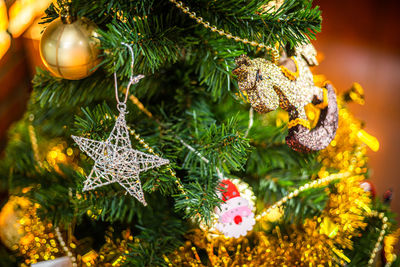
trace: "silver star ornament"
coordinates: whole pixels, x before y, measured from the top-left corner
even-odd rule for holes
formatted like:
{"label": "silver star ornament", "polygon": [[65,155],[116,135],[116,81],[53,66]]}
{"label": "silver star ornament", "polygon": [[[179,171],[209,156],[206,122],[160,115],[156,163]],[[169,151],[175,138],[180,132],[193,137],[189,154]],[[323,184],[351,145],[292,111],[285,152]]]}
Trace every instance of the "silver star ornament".
{"label": "silver star ornament", "polygon": [[90,173],[84,183],[83,191],[91,190],[101,186],[116,182],[120,184],[127,192],[138,200],[144,205],[148,205],[145,201],[139,176],[141,172],[170,163],[168,160],[132,149],[131,143],[128,130],[125,119],[125,112],[121,110],[121,112],[117,119],[113,129],[107,140],[103,141],[98,141],[76,136],[71,136],[78,145],[81,150],[94,160],[94,165]]}

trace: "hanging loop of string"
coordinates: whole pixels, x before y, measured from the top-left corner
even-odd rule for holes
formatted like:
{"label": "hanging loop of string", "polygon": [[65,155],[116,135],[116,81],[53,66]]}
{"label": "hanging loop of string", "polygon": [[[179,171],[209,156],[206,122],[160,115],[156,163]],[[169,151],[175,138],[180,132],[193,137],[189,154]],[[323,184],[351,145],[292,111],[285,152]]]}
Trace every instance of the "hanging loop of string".
{"label": "hanging loop of string", "polygon": [[117,102],[117,107],[120,112],[125,112],[126,110],[126,105],[129,93],[129,90],[132,84],[134,84],[138,83],[140,79],[144,78],[144,75],[139,74],[141,75],[134,76],[133,71],[134,62],[135,58],[134,57],[134,53],[132,47],[126,43],[122,42],[120,43],[125,46],[129,49],[129,50],[131,57],[131,75],[126,89],[124,101],[123,99],[122,103],[119,99],[118,92],[118,88],[117,75],[115,71],[114,74],[114,78],[115,94]]}

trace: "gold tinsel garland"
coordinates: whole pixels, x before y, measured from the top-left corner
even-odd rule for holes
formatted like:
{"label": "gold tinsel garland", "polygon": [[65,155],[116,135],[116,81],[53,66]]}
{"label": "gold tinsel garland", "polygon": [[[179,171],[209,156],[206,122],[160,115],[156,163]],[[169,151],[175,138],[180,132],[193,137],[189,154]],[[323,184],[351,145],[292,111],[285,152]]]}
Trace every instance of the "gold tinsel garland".
{"label": "gold tinsel garland", "polygon": [[[75,237],[71,236],[71,242],[65,242],[62,237],[58,240],[55,227],[50,223],[42,221],[37,215],[38,204],[34,204],[25,197],[11,196],[0,212],[0,240],[9,248],[25,258],[24,262],[20,263],[22,267],[44,261],[51,260],[67,255],[65,248],[73,251],[79,266],[120,266],[132,248],[127,245],[134,239],[129,229],[121,233],[120,237],[114,237],[112,227],[107,231],[105,237],[105,243],[98,253],[90,248],[80,248],[80,243]],[[79,248],[81,252],[77,251]]]}
{"label": "gold tinsel garland", "polygon": [[[326,207],[320,216],[306,220],[302,226],[291,225],[292,230],[284,235],[277,226],[269,235],[263,232],[254,232],[245,237],[233,239],[223,237],[209,238],[206,232],[197,229],[186,235],[187,240],[185,244],[171,254],[165,257],[165,261],[171,266],[335,266],[350,261],[343,252],[343,249],[353,249],[351,238],[361,235],[362,230],[367,226],[363,219],[371,213],[369,206],[371,201],[369,193],[364,191],[359,185],[365,178],[367,158],[367,145],[373,148],[379,146],[376,139],[368,135],[362,128],[362,123],[353,116],[345,106],[345,96],[349,102],[349,91],[339,96],[338,102],[339,108],[339,126],[336,137],[328,147],[320,153],[319,158],[323,165],[319,173],[320,178],[327,177],[333,169],[354,174],[336,183],[332,192],[327,188],[329,199]],[[323,76],[316,76],[316,83],[324,81]],[[361,98],[359,89],[355,94],[352,89],[353,97]],[[207,257],[201,259],[199,255],[206,255]],[[309,110],[315,113],[315,108]]]}
{"label": "gold tinsel garland", "polygon": [[[363,180],[363,176],[355,176],[343,180],[336,185],[337,193],[331,193],[327,207],[321,216],[306,220],[303,226],[292,226],[288,234],[284,234],[276,227],[270,236],[263,232],[254,232],[248,236],[237,239],[227,238],[222,236],[207,240],[207,233],[197,229],[185,237],[189,240],[184,245],[166,258],[170,266],[300,266],[333,266],[337,263],[342,264],[349,260],[341,250],[345,248],[352,248],[351,237],[358,235],[366,225],[363,221],[364,205],[358,206],[353,201],[358,198],[360,203],[369,204],[369,199],[366,193],[359,186],[359,182]],[[207,255],[207,262],[201,262],[199,254]]]}
{"label": "gold tinsel garland", "polygon": [[53,232],[53,225],[49,222],[44,222],[39,219],[36,214],[36,211],[39,206],[38,204],[33,204],[26,197],[11,196],[9,200],[2,209],[0,213],[0,238],[4,244],[12,250],[17,251],[24,256],[25,262],[21,263],[21,266],[29,266],[40,261],[51,260],[63,255],[62,249]]}

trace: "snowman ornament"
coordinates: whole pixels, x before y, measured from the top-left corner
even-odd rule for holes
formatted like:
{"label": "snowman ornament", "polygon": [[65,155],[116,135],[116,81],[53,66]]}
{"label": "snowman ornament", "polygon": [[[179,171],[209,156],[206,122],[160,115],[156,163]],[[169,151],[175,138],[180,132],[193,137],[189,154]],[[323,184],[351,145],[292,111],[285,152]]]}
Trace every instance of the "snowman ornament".
{"label": "snowman ornament", "polygon": [[241,196],[237,186],[229,179],[223,179],[220,184],[220,195],[223,201],[220,207],[215,207],[215,214],[217,218],[215,226],[217,230],[227,237],[237,238],[241,236],[245,236],[247,232],[252,230],[255,224],[254,211],[254,206],[251,199],[247,199]]}

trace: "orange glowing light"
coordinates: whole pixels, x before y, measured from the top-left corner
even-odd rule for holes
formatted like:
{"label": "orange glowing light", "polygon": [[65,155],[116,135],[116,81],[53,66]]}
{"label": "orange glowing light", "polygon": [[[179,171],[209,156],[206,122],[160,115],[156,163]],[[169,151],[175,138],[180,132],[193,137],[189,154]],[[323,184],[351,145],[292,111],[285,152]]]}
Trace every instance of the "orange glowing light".
{"label": "orange glowing light", "polygon": [[34,239],[34,235],[31,233],[28,234],[21,238],[19,242],[20,242],[20,244],[24,246],[25,245],[29,245]]}
{"label": "orange glowing light", "polygon": [[12,34],[14,38],[19,37],[29,26],[33,21],[35,15],[33,6],[31,5],[23,5],[22,1],[17,1],[10,7],[9,12],[9,18],[10,18],[8,30]]}
{"label": "orange glowing light", "polygon": [[[25,32],[23,35],[23,37],[28,39],[35,40],[39,41],[44,30],[46,25],[42,24],[38,24],[41,22],[41,18],[36,18],[32,24]],[[37,49],[39,49],[38,47]],[[35,45],[35,42],[34,43]]]}
{"label": "orange glowing light", "polygon": [[0,59],[2,58],[4,54],[8,51],[9,48],[11,43],[11,39],[9,35],[6,31],[8,26],[8,19],[6,7],[4,0],[0,0]]}
{"label": "orange glowing light", "polygon": [[93,262],[95,259],[96,261],[96,259],[98,255],[94,250],[90,250],[90,251],[86,253],[86,254],[82,256],[82,261],[85,263]]}
{"label": "orange glowing light", "polygon": [[18,0],[14,2],[9,9],[9,24],[8,29],[11,34],[15,37],[19,37],[33,22],[35,18],[43,14],[44,10],[48,7],[52,0]]}
{"label": "orange glowing light", "polygon": [[8,26],[8,19],[6,7],[4,0],[0,0],[0,32],[6,31],[6,30]]}
{"label": "orange glowing light", "polygon": [[9,34],[5,31],[1,32],[0,33],[0,60],[3,56],[8,50],[10,46],[11,42],[11,38]]}
{"label": "orange glowing light", "polygon": [[377,138],[369,134],[364,130],[359,130],[357,134],[357,137],[372,150],[375,152],[377,152],[378,151],[380,146],[379,142]]}

